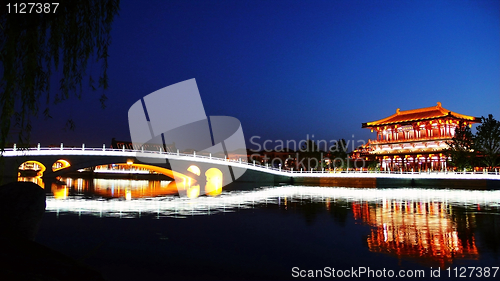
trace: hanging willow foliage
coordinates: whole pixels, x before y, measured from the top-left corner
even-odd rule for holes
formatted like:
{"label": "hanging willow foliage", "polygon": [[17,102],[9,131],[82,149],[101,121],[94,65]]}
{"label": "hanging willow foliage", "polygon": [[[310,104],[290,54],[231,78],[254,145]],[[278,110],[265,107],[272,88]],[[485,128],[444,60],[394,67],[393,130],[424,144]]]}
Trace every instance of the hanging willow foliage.
{"label": "hanging willow foliage", "polygon": [[[50,117],[49,108],[51,104],[55,104],[74,96],[80,98],[82,94],[82,82],[86,74],[88,58],[94,59],[102,64],[97,85],[89,74],[89,85],[94,90],[98,88],[107,89],[108,81],[107,71],[108,65],[108,47],[110,43],[111,24],[119,9],[119,0],[65,0],[60,2],[55,12],[37,13],[34,8],[30,13],[19,13],[11,7],[16,1],[9,1],[11,5],[10,12],[4,4],[0,8],[0,49],[1,73],[0,88],[1,93],[0,102],[1,117],[0,126],[0,147],[3,151],[8,140],[7,137],[13,129],[19,130],[17,142],[22,145],[28,145],[31,128],[30,119],[38,115],[42,106],[44,117]],[[62,74],[58,90],[51,90],[49,81],[53,70],[58,72],[60,68]],[[103,93],[99,99],[103,108],[106,97]]]}

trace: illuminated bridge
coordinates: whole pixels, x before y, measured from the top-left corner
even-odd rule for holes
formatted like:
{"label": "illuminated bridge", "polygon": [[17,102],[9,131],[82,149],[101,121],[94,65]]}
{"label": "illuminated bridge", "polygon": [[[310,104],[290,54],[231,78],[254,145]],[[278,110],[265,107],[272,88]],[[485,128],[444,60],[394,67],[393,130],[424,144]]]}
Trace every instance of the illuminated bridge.
{"label": "illuminated bridge", "polygon": [[155,151],[105,148],[89,148],[83,146],[79,148],[67,147],[60,147],[40,147],[25,149],[6,149],[2,154],[4,160],[3,175],[17,176],[20,166],[27,163],[37,167],[37,176],[45,178],[53,178],[85,168],[111,164],[122,164],[134,168],[145,168],[165,175],[177,181],[190,180],[196,180],[200,177],[218,176],[223,186],[235,181],[267,182],[272,183],[278,182],[291,183],[290,174],[283,171],[277,170],[254,164],[247,163],[244,159],[233,159],[213,157],[209,155],[189,154]]}
{"label": "illuminated bridge", "polygon": [[383,172],[361,171],[292,171],[269,167],[247,162],[246,159],[233,159],[213,157],[209,155],[175,153],[162,151],[132,150],[107,148],[65,147],[59,147],[19,149],[14,148],[6,149],[2,154],[4,160],[3,171],[4,176],[17,176],[19,168],[23,163],[34,163],[39,167],[38,176],[46,178],[53,178],[85,168],[111,164],[125,164],[137,168],[146,168],[173,178],[178,182],[193,180],[215,178],[224,186],[234,181],[254,183],[267,183],[272,184],[285,183],[356,187],[408,187],[412,186],[461,187],[479,189],[500,189],[500,176],[498,170],[478,173],[452,172]]}

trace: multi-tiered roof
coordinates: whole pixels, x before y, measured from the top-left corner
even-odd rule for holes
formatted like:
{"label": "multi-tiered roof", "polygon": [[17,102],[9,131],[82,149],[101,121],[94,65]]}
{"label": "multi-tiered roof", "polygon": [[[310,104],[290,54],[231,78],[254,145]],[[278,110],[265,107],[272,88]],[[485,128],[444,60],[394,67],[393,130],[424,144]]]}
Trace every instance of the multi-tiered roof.
{"label": "multi-tiered roof", "polygon": [[362,123],[362,128],[371,128],[381,126],[400,124],[402,125],[414,123],[414,122],[429,121],[446,118],[447,119],[454,119],[458,121],[467,121],[472,123],[476,123],[480,122],[480,118],[461,114],[451,111],[442,107],[439,101],[436,106],[417,109],[402,111],[398,108],[396,111],[396,113],[388,117],[375,121],[364,123]]}

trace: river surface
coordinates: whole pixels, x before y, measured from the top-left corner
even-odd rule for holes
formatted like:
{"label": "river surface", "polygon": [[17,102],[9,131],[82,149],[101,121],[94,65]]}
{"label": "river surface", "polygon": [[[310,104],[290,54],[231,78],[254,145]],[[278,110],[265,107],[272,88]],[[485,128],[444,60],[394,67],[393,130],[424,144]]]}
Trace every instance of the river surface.
{"label": "river surface", "polygon": [[326,278],[364,280],[429,280],[500,280],[500,191],[447,190],[443,189],[376,189],[304,186],[256,186],[253,190],[239,191],[223,191],[215,196],[201,196],[192,199],[179,197],[169,181],[63,178],[64,184],[48,184],[44,187],[48,192],[46,212],[37,236],[36,241],[77,259],[100,271],[107,280],[232,279],[278,280]]}

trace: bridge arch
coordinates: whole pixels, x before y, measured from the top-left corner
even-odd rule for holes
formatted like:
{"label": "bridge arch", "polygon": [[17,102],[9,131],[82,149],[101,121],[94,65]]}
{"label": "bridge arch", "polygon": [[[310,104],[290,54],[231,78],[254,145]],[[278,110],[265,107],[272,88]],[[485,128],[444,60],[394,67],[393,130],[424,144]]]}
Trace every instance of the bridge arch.
{"label": "bridge arch", "polygon": [[[132,164],[128,164],[128,166],[133,167],[142,168],[154,171],[165,175],[173,179],[191,180],[194,183],[196,180],[188,176],[178,172],[173,171],[169,169],[157,166],[145,164],[138,164],[134,163]],[[117,163],[115,164],[122,165],[127,165],[127,163]]]}
{"label": "bridge arch", "polygon": [[60,170],[65,169],[71,166],[71,165],[67,160],[63,159],[60,159],[53,163],[52,167],[52,171],[55,172]]}
{"label": "bridge arch", "polygon": [[188,167],[187,171],[191,172],[196,175],[199,176],[200,176],[201,172],[199,167],[195,165],[192,165]]}
{"label": "bridge arch", "polygon": [[200,193],[200,185],[198,184],[194,185],[190,185],[192,186],[187,185],[186,188],[186,193],[187,197],[192,199],[195,198],[199,197]]}
{"label": "bridge arch", "polygon": [[223,178],[223,173],[217,168],[210,168],[205,172],[206,180],[205,192],[207,195],[214,196],[218,195],[222,192]]}
{"label": "bridge arch", "polygon": [[26,171],[29,170],[36,171],[37,173],[36,177],[42,177],[44,172],[46,171],[46,166],[40,162],[35,160],[29,160],[22,163],[21,164],[18,168],[18,172],[20,170]]}

